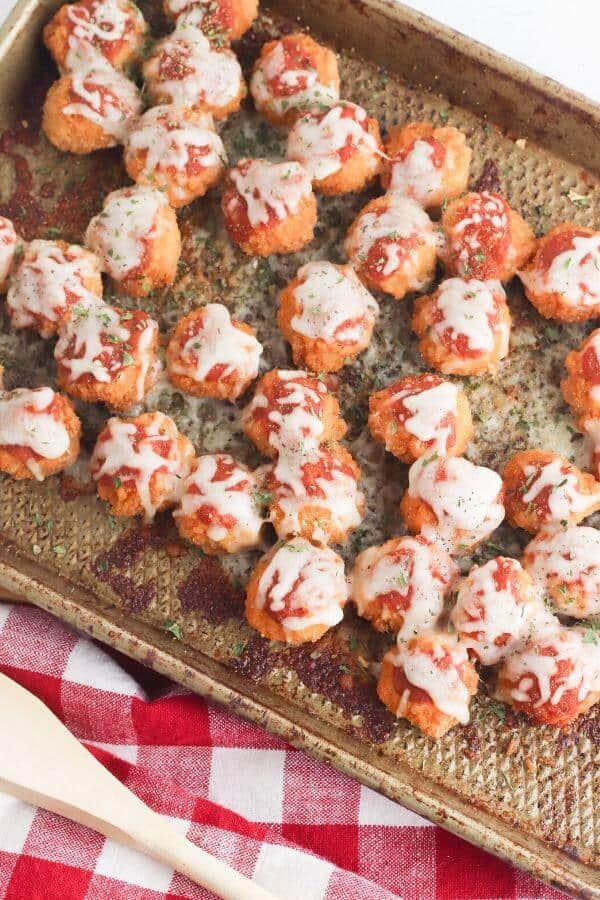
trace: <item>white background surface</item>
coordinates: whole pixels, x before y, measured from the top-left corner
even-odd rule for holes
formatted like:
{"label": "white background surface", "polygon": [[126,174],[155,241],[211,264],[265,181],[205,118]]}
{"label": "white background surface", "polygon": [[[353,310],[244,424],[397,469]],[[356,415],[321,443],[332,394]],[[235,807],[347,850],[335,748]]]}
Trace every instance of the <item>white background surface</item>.
{"label": "white background surface", "polygon": [[[404,0],[408,5],[526,64],[599,102],[600,98],[600,0]],[[15,0],[0,0],[0,21],[7,15]]]}

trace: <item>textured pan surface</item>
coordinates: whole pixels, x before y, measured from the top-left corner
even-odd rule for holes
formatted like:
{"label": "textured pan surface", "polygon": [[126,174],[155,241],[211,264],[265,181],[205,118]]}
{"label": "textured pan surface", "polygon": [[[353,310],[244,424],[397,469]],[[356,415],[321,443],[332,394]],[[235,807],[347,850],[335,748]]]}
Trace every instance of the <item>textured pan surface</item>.
{"label": "textured pan surface", "polygon": [[[249,630],[241,614],[243,584],[257,553],[217,562],[179,544],[167,518],[148,529],[111,518],[93,495],[82,494],[68,478],[52,479],[42,485],[0,479],[0,534],[13,545],[1,554],[0,581],[27,590],[37,602],[200,691],[212,694],[339,766],[540,875],[574,890],[600,896],[600,774],[600,715],[594,710],[565,732],[533,727],[480,692],[472,707],[472,723],[434,742],[389,716],[376,699],[369,663],[380,658],[387,643],[348,610],[344,624],[313,646],[291,650],[268,644]],[[600,184],[591,174],[495,127],[492,108],[487,122],[422,88],[406,87],[390,74],[344,50],[340,55],[343,96],[365,105],[383,127],[421,117],[463,128],[474,151],[472,183],[498,189],[541,232],[564,219],[598,227],[600,223]],[[263,261],[252,260],[233,249],[223,234],[216,191],[181,212],[183,256],[175,288],[143,301],[165,331],[186,311],[209,300],[222,299],[236,316],[252,323],[265,347],[264,369],[289,363],[287,351],[274,324],[278,290],[307,258],[341,260],[341,242],[350,221],[370,195],[320,199],[317,238],[304,253]],[[523,299],[517,284],[508,291],[515,325],[510,359],[497,377],[465,380],[477,430],[468,457],[498,469],[517,448],[546,446],[586,464],[588,456],[558,391],[564,357],[589,328],[544,322]],[[37,69],[18,106],[14,124],[0,138],[0,214],[10,215],[25,238],[59,236],[79,242],[86,224],[108,191],[127,182],[117,149],[78,159],[57,154],[39,134],[40,111],[46,87],[56,74],[41,52]],[[365,427],[368,394],[395,377],[423,369],[409,325],[411,302],[381,298],[381,317],[369,352],[340,374],[339,395],[350,428],[347,444],[362,466],[367,502],[366,520],[343,551],[348,563],[362,547],[402,532],[396,509],[407,471],[373,443]],[[206,401],[192,401],[161,383],[146,405],[169,413],[202,453],[225,449],[252,465],[260,461],[239,428],[239,408]],[[0,354],[8,386],[53,383],[52,342],[12,332],[0,310]],[[285,152],[283,136],[261,122],[248,108],[224,127],[223,136],[231,161],[246,155],[276,156]],[[290,23],[265,13],[239,49],[246,68],[267,36],[291,29]],[[477,555],[476,562],[497,555],[499,547],[516,555],[523,541],[508,529],[500,530]],[[104,416],[97,409],[81,408],[89,446]],[[164,632],[173,621],[182,626],[182,643]],[[34,575],[57,590],[53,594],[27,580]],[[156,35],[165,25],[147,9]],[[27,573],[24,579],[11,574],[6,564]]]}

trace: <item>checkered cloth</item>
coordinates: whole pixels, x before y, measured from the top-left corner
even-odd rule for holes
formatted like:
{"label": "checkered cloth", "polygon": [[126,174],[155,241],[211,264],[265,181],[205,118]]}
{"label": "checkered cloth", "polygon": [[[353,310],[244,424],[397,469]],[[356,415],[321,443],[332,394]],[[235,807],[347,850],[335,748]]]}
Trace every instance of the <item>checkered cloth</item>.
{"label": "checkered cloth", "polygon": [[[557,898],[564,896],[466,844],[385,798],[303,755],[280,740],[171,685],[162,678],[88,640],[37,609],[0,603],[0,670],[37,695],[117,778],[162,815],[181,833],[285,900],[384,900],[401,896],[405,900],[447,900],[495,898]],[[206,898],[210,895],[168,868],[84,828],[0,793],[0,896],[14,900],[155,900],[162,898]]]}

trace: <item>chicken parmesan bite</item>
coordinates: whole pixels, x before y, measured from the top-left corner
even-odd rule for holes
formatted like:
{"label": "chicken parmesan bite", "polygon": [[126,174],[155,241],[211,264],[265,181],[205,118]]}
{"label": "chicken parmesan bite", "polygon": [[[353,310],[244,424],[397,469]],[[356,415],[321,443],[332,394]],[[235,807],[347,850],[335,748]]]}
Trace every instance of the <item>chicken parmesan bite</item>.
{"label": "chicken parmesan bite", "polygon": [[357,556],[349,579],[351,600],[355,603],[359,615],[370,621],[378,631],[399,633],[405,640],[434,625],[443,611],[445,597],[458,577],[459,571],[457,566],[448,554],[437,545],[420,535],[416,537],[406,536],[389,540],[382,545],[368,548]]}
{"label": "chicken parmesan bite", "polygon": [[565,400],[573,412],[575,416],[594,418],[600,418],[600,327],[591,332],[582,343],[579,349],[571,351],[567,356],[565,361],[567,376],[561,383],[562,392]]}
{"label": "chicken parmesan bite", "polygon": [[119,69],[135,63],[141,56],[146,38],[147,25],[141,12],[132,0],[77,0],[77,2],[66,4],[60,7],[43,31],[43,40],[59,69],[64,72],[79,68],[95,57],[101,56],[109,66]]}
{"label": "chicken parmesan bite", "polygon": [[563,728],[592,707],[600,698],[600,644],[589,640],[589,633],[584,629],[572,627],[557,627],[538,638],[533,637],[524,647],[509,655],[498,671],[495,696],[538,723]]}
{"label": "chicken parmesan bite", "polygon": [[156,410],[130,419],[110,418],[98,436],[90,462],[90,473],[96,484],[98,495],[110,505],[112,514],[119,516],[132,516],[143,515],[146,520],[153,519],[157,511],[175,505],[180,496],[194,457],[194,448],[190,441],[180,433],[172,419]]}
{"label": "chicken parmesan bite", "polygon": [[242,425],[246,435],[263,455],[274,458],[280,453],[299,453],[303,449],[342,439],[348,427],[340,414],[339,404],[336,397],[328,391],[324,383],[308,372],[274,369],[264,375],[257,384],[253,397],[242,413]]}
{"label": "chicken parmesan bite", "polygon": [[222,199],[222,208],[226,227],[231,238],[247,255],[266,256],[276,253],[292,253],[302,248],[312,240],[317,217],[316,199],[311,187],[310,179],[303,168],[296,162],[273,163],[265,159],[243,159],[227,173]]}
{"label": "chicken parmesan bite", "polygon": [[480,566],[475,566],[459,585],[455,605],[451,613],[451,620],[462,644],[469,650],[470,654],[486,666],[493,665],[501,661],[535,630],[537,620],[548,620],[548,614],[540,600],[535,597],[533,581],[517,560],[505,557],[498,557]]}
{"label": "chicken parmesan bite", "polygon": [[388,193],[369,202],[360,212],[350,227],[345,243],[345,250],[358,275],[366,286],[392,295],[397,299],[401,299],[409,292],[422,290],[428,286],[435,274],[437,246],[436,235],[432,221],[416,202],[397,193]]}
{"label": "chicken parmesan bite", "polygon": [[482,282],[474,279],[451,278],[442,282],[433,294],[418,298],[415,302],[411,326],[419,338],[419,351],[429,366],[445,374],[469,376],[497,372],[500,361],[508,356],[512,320],[503,287],[499,281]]}
{"label": "chicken parmesan bite", "polygon": [[379,699],[397,718],[404,718],[432,738],[439,738],[457,724],[468,724],[470,715],[469,708],[471,699],[477,692],[478,676],[473,663],[469,660],[466,648],[459,642],[454,634],[430,629],[405,641],[399,637],[396,647],[387,652],[383,659],[377,689]]}
{"label": "chicken parmesan bite", "polygon": [[572,526],[565,528],[543,528],[525,548],[522,563],[524,568],[531,576],[535,585],[549,602],[556,613],[582,619],[600,614],[600,530],[584,526]]}
{"label": "chicken parmesan bite", "polygon": [[535,254],[528,264],[518,273],[525,289],[526,296],[542,316],[567,322],[582,321],[600,316],[600,232],[570,223],[564,223],[557,226],[539,240]]}
{"label": "chicken parmesan bite", "polygon": [[121,291],[136,297],[144,297],[154,289],[174,283],[181,249],[181,240],[176,217],[164,193],[152,187],[137,185],[110,192],[104,200],[102,212],[91,219],[86,232],[85,243],[100,258],[103,269],[118,285]]}
{"label": "chicken parmesan bite", "polygon": [[4,217],[0,216],[0,293],[5,293],[9,285],[9,277],[22,251],[23,242],[17,233],[11,220]]}
{"label": "chicken parmesan bite", "polygon": [[546,525],[575,525],[600,508],[600,484],[592,475],[582,472],[567,459],[551,451],[539,450],[529,450],[516,453],[506,465],[503,474],[505,493],[506,516],[509,523],[534,534]]}
{"label": "chicken parmesan bite", "polygon": [[142,107],[141,99],[136,85],[116,69],[104,65],[99,67],[76,69],[58,79],[48,90],[43,109],[42,128],[48,140],[61,151],[77,154],[86,154],[123,143],[131,120],[140,114]]}
{"label": "chicken parmesan bite", "polygon": [[331,50],[319,44],[307,34],[295,33],[264,44],[254,67],[250,85],[250,90],[257,110],[273,125],[291,125],[302,112],[308,110],[322,110],[335,104],[339,99],[339,76],[336,56]]}
{"label": "chicken parmesan bite", "polygon": [[350,102],[341,101],[328,108],[309,111],[295,122],[288,136],[287,157],[301,163],[307,172],[316,191],[326,195],[338,195],[363,190],[375,177],[381,169],[382,146],[377,120],[370,118],[362,107]]}
{"label": "chicken parmesan bite", "polygon": [[67,393],[86,402],[104,402],[112,411],[126,411],[142,400],[155,381],[160,368],[156,357],[159,331],[157,323],[142,310],[126,310],[98,302],[81,302],[71,308],[58,323],[58,339],[54,352],[57,368],[58,385]]}
{"label": "chicken parmesan bite", "polygon": [[348,451],[336,443],[329,446],[312,447],[308,452],[282,453],[267,471],[265,481],[270,497],[270,518],[279,538],[286,539],[291,536],[299,535],[316,543],[343,543],[351,532],[361,523],[364,506],[364,496],[359,488],[360,469]]}
{"label": "chicken parmesan bite", "polygon": [[315,546],[301,536],[277,545],[260,560],[251,576],[247,587],[246,604],[246,616],[250,625],[267,639],[297,644],[315,641],[343,619],[343,608],[347,599],[347,586],[342,558],[329,548]]}
{"label": "chicken parmesan bite", "polygon": [[184,481],[178,507],[174,513],[176,526],[181,536],[199,547],[207,554],[236,553],[259,546],[265,519],[261,512],[264,504],[264,496],[259,478],[245,466],[226,454],[204,455],[195,461],[190,474]]}
{"label": "chicken parmesan bite", "polygon": [[252,24],[258,14],[258,0],[163,0],[163,9],[166,16],[176,21],[183,15],[193,15],[197,24],[215,47],[222,47],[229,41],[239,40]]}
{"label": "chicken parmesan bite", "polygon": [[451,383],[434,374],[427,373],[406,377],[373,394],[369,399],[369,413],[368,424],[372,437],[403,462],[410,464],[423,455],[436,451],[442,456],[459,456],[463,454],[473,434],[472,418],[469,403],[459,385]]}
{"label": "chicken parmesan bite", "polygon": [[44,339],[55,335],[59,320],[71,306],[84,300],[102,299],[102,283],[99,261],[94,254],[77,245],[70,245],[63,241],[38,240],[28,243],[11,276],[6,305],[13,328],[34,328]]}
{"label": "chicken parmesan bite", "polygon": [[349,265],[342,266],[323,261],[305,264],[298,272],[295,279],[284,289],[280,297],[278,323],[285,338],[291,346],[295,364],[317,372],[336,372],[366,349],[369,344],[379,309],[377,303]]}
{"label": "chicken parmesan bite", "polygon": [[512,210],[501,196],[486,191],[479,193],[469,193],[449,203],[443,213],[441,222],[445,237],[445,245],[441,255],[448,274],[466,278],[506,281],[510,280],[534,252],[536,244],[535,236],[531,228],[520,215]]}
{"label": "chicken parmesan bite", "polygon": [[463,555],[472,550],[489,537],[504,519],[503,496],[504,492],[502,480],[498,474],[489,468],[478,466],[461,457],[441,457],[436,452],[420,457],[409,469],[409,484],[400,504],[400,513],[409,531],[439,542],[451,553]]}
{"label": "chicken parmesan bite", "polygon": [[204,195],[221,177],[226,159],[225,151],[220,137],[216,133],[211,116],[195,110],[169,105],[152,107],[133,123],[127,134],[124,153],[124,163],[129,176],[139,184],[150,185],[164,191],[171,206],[179,208]]}
{"label": "chicken parmesan bite", "polygon": [[163,104],[175,104],[212,114],[215,119],[223,119],[239,109],[242,100],[247,93],[239,63],[234,53],[228,48],[215,49],[207,37],[188,17],[182,16],[173,32],[158,42],[144,62],[142,69],[149,100],[152,105]]}
{"label": "chicken parmesan bite", "polygon": [[70,400],[47,386],[34,389],[18,389],[10,391],[0,391],[0,470],[19,480],[30,479],[43,480],[47,477],[63,470],[75,462],[79,454],[81,425]]}
{"label": "chicken parmesan bite", "polygon": [[381,180],[384,190],[397,191],[413,199],[426,209],[438,207],[443,203],[463,193],[467,188],[472,152],[466,143],[465,134],[451,126],[436,128],[428,122],[417,122],[404,126],[391,127],[384,145],[385,153]]}
{"label": "chicken parmesan bite", "polygon": [[243,394],[249,385],[257,376],[262,347],[256,338],[254,330],[249,324],[232,319],[226,307],[221,304],[210,303],[189,313],[178,322],[169,340],[166,352],[166,366],[170,381],[179,389],[189,394],[234,401]]}

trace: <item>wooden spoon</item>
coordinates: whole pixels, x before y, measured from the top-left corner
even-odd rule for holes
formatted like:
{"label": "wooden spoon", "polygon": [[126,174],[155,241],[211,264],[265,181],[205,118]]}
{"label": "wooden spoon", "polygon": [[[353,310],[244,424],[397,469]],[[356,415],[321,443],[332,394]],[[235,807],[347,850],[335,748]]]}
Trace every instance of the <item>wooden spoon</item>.
{"label": "wooden spoon", "polygon": [[0,745],[0,790],[91,828],[107,837],[140,851],[180,872],[225,900],[275,900],[273,895],[195,845],[172,829],[159,814],[155,813],[105,769],[71,734],[40,700],[0,673],[0,713],[2,722]]}

